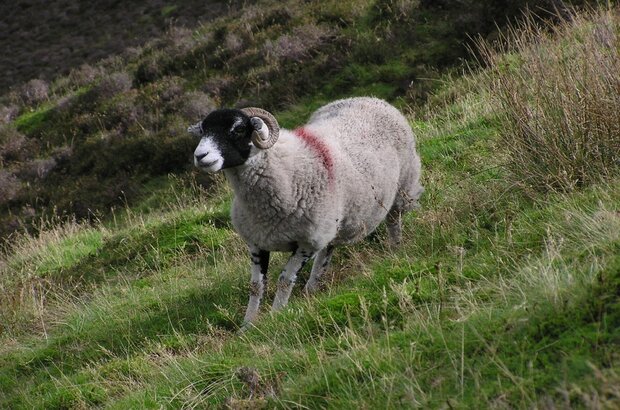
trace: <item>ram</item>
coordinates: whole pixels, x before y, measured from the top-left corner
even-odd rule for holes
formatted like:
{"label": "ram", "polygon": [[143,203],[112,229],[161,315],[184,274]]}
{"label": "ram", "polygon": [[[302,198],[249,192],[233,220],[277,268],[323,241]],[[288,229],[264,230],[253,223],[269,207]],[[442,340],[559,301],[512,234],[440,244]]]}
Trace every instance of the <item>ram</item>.
{"label": "ram", "polygon": [[248,245],[252,260],[250,295],[245,317],[245,323],[252,322],[257,316],[261,299],[265,291],[270,251],[293,252],[279,277],[272,310],[278,310],[287,304],[298,273],[309,259],[315,258],[308,281],[303,289],[308,295],[320,287],[321,279],[329,264],[335,246],[360,241],[386,219],[389,239],[393,244],[401,241],[401,214],[416,207],[423,188],[419,182],[421,165],[415,146],[415,138],[405,118],[397,109],[378,98],[360,97],[336,101],[317,110],[305,125],[294,130],[280,129],[273,115],[259,108],[223,109],[212,112],[203,120],[189,127],[187,131],[202,138],[194,153],[194,164],[203,171],[213,173],[223,170],[234,192],[231,215],[233,226]]}

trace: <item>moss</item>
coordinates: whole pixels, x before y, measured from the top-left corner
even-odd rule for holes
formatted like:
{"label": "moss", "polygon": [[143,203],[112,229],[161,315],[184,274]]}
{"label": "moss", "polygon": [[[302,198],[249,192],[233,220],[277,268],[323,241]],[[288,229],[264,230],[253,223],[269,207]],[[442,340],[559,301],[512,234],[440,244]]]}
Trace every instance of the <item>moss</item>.
{"label": "moss", "polygon": [[33,135],[40,131],[49,119],[52,112],[53,105],[48,103],[40,106],[36,109],[25,112],[15,119],[14,125],[19,131],[29,135]]}

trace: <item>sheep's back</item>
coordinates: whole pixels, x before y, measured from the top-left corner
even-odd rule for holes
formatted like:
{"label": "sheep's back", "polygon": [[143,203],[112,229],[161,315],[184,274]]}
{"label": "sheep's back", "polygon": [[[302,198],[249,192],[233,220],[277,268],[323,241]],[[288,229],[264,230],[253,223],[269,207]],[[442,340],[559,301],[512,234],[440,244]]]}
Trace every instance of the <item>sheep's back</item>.
{"label": "sheep's back", "polygon": [[314,133],[327,141],[328,145],[332,146],[335,158],[337,191],[343,206],[343,214],[336,242],[351,242],[361,239],[374,230],[393,206],[403,210],[407,208],[403,202],[403,194],[415,192],[419,177],[420,162],[415,149],[415,140],[410,127],[403,115],[396,109],[384,101],[374,98],[362,97],[336,101],[321,108],[314,113],[307,125]]}
{"label": "sheep's back", "polygon": [[380,99],[367,97],[358,97],[335,101],[317,110],[310,119],[307,125],[318,131],[319,136],[332,142],[337,142],[345,155],[358,158],[369,157],[378,158],[367,150],[374,150],[395,152],[398,157],[408,158],[415,154],[415,141],[410,127],[405,118],[395,107]]}

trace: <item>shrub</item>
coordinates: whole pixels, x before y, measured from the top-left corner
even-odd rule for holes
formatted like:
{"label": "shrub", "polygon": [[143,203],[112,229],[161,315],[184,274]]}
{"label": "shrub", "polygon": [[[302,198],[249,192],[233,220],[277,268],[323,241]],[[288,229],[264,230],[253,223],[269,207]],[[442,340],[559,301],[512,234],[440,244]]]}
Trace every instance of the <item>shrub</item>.
{"label": "shrub", "polygon": [[157,90],[159,97],[163,102],[167,102],[172,101],[184,94],[183,93],[183,79],[175,76],[163,78],[159,85]]}
{"label": "shrub", "polygon": [[105,104],[100,112],[100,115],[102,119],[102,125],[106,128],[118,128],[119,130],[126,131],[136,124],[144,116],[144,112],[142,108],[139,104],[136,104],[135,94],[131,93],[129,95],[125,95],[112,99]]}
{"label": "shrub", "polygon": [[242,15],[239,18],[240,25],[245,28],[247,32],[257,32],[265,30],[270,27],[278,25],[284,27],[299,14],[299,8],[283,7],[274,7],[250,6],[244,8]]}
{"label": "shrub", "polygon": [[182,78],[175,76],[167,76],[155,82],[148,84],[141,88],[137,99],[137,103],[143,105],[146,111],[157,111],[163,108],[170,108],[165,105],[179,106],[177,100],[184,95],[184,81]]}
{"label": "shrub", "polygon": [[106,57],[100,60],[97,65],[103,72],[111,73],[120,71],[124,70],[126,66],[126,62],[122,55],[117,55],[113,54]]}
{"label": "shrub", "polygon": [[123,51],[122,55],[128,62],[132,62],[139,58],[142,54],[143,50],[141,47],[128,47]]}
{"label": "shrub", "polygon": [[331,27],[337,26],[346,27],[352,25],[362,17],[368,13],[368,8],[376,2],[367,0],[350,2],[338,0],[325,0],[327,1],[315,2],[310,9],[310,13],[318,23],[323,23]]}
{"label": "shrub", "polygon": [[181,99],[179,111],[183,118],[188,121],[196,121],[199,119],[203,118],[210,112],[216,108],[214,101],[205,93],[194,91],[196,92],[190,92],[184,95]]}
{"label": "shrub", "polygon": [[378,0],[374,6],[373,13],[374,21],[375,23],[388,22],[399,22],[410,18],[413,13],[421,4],[420,0]]}
{"label": "shrub", "polygon": [[228,51],[234,53],[241,51],[243,49],[244,45],[242,38],[238,34],[228,32],[224,39],[224,48]]}
{"label": "shrub", "polygon": [[192,153],[195,148],[195,138],[185,132],[186,124],[182,127],[170,130],[173,132],[163,132],[158,135],[155,143],[152,149],[151,159],[148,163],[148,171],[154,175],[165,175],[174,172],[178,172],[182,170],[191,169],[192,165]]}
{"label": "shrub", "polygon": [[58,164],[55,158],[46,158],[36,159],[32,161],[22,164],[22,165],[18,173],[19,177],[25,180],[33,181],[39,179],[41,180],[46,178],[56,168]]}
{"label": "shrub", "polygon": [[80,87],[88,85],[94,82],[101,74],[101,69],[98,67],[94,67],[88,64],[83,64],[78,68],[72,70],[68,76],[71,83],[75,86]]}
{"label": "shrub", "polygon": [[620,31],[620,8],[572,15],[550,30],[538,24],[533,16],[527,17],[521,25],[514,27],[495,46],[481,40],[479,47],[484,62],[491,66],[487,72],[494,96],[501,108],[501,119],[505,129],[503,140],[510,159],[508,165],[516,184],[539,191],[566,191],[598,181],[618,172],[620,165],[620,45],[618,38]]}
{"label": "shrub", "polygon": [[171,58],[167,53],[159,52],[154,52],[147,56],[141,61],[136,70],[134,77],[134,83],[139,86],[140,85],[152,82],[160,78],[166,74],[166,67],[172,62]]}
{"label": "shrub", "polygon": [[168,50],[176,55],[185,53],[192,49],[196,42],[193,36],[192,30],[184,27],[171,27],[166,33],[162,40],[163,44],[162,45]]}
{"label": "shrub", "polygon": [[301,61],[308,56],[311,51],[320,45],[323,41],[331,33],[328,29],[322,26],[312,25],[307,25],[297,28],[290,34],[281,35],[276,41],[267,41],[263,49],[266,59]]}
{"label": "shrub", "polygon": [[44,101],[48,98],[49,88],[48,83],[40,79],[33,79],[28,82],[22,86],[20,96],[25,105],[35,105],[40,103]]}
{"label": "shrub", "polygon": [[19,180],[11,173],[5,170],[0,169],[0,205],[5,204],[15,199],[18,195],[21,188],[21,184]]}
{"label": "shrub", "polygon": [[125,72],[115,72],[102,78],[101,82],[96,86],[96,92],[101,99],[109,98],[117,94],[129,91],[132,86],[132,81],[130,76]]}
{"label": "shrub", "polygon": [[4,105],[0,106],[0,125],[5,124],[12,121],[12,120],[16,118],[19,112],[19,108],[15,105],[11,104],[12,105]]}
{"label": "shrub", "polygon": [[73,153],[73,149],[69,146],[66,145],[55,148],[52,154],[53,154],[53,158],[60,164],[65,163],[71,159]]}
{"label": "shrub", "polygon": [[66,115],[71,113],[71,111],[74,106],[76,99],[75,95],[69,94],[61,97],[56,101],[56,105],[54,108],[56,112],[62,115]]}
{"label": "shrub", "polygon": [[21,133],[12,127],[8,126],[4,126],[0,128],[0,164],[7,162],[23,160],[28,154],[29,148],[29,143],[28,139]]}
{"label": "shrub", "polygon": [[212,76],[206,80],[203,86],[202,85],[202,90],[208,94],[217,97],[219,97],[227,91],[234,83],[234,78],[230,76]]}

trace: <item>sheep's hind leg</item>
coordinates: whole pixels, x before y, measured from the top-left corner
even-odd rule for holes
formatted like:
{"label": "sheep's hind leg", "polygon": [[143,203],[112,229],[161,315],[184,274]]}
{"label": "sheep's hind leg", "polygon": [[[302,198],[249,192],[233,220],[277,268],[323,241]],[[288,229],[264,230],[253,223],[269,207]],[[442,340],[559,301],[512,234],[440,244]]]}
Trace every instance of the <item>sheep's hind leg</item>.
{"label": "sheep's hind leg", "polygon": [[332,257],[334,248],[332,245],[329,245],[319,251],[316,256],[313,264],[311,274],[309,279],[305,286],[304,291],[308,295],[313,293],[319,289],[322,283],[321,280],[323,275],[326,271],[328,267]]}
{"label": "sheep's hind leg", "polygon": [[260,303],[267,285],[267,276],[269,261],[269,252],[255,247],[250,247],[251,261],[252,261],[251,270],[250,296],[244,319],[246,325],[254,321],[259,312]]}
{"label": "sheep's hind leg", "polygon": [[272,307],[272,311],[277,311],[286,305],[291,294],[298,273],[309,259],[313,256],[315,251],[310,249],[300,247],[295,251],[286,264],[278,279],[277,290]]}
{"label": "sheep's hind leg", "polygon": [[386,221],[388,234],[389,245],[393,246],[397,246],[401,243],[402,239],[402,213],[396,209],[393,209],[388,213]]}

